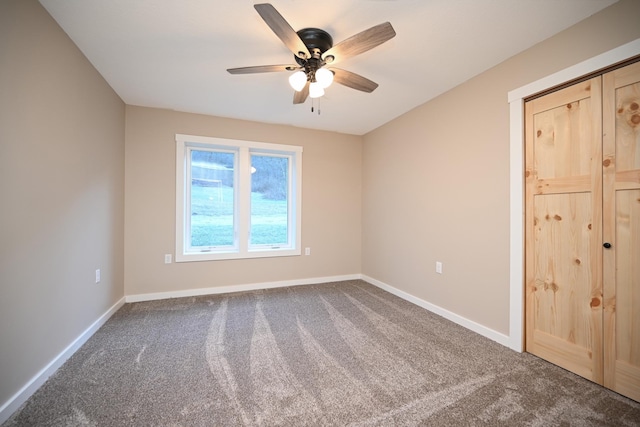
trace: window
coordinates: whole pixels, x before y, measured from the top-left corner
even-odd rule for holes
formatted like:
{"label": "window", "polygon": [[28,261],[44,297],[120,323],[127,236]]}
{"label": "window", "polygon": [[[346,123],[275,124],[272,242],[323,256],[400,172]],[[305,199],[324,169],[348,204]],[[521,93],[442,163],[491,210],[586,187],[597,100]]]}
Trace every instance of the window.
{"label": "window", "polygon": [[302,147],[176,134],[176,262],[300,255],[301,205],[301,177]]}

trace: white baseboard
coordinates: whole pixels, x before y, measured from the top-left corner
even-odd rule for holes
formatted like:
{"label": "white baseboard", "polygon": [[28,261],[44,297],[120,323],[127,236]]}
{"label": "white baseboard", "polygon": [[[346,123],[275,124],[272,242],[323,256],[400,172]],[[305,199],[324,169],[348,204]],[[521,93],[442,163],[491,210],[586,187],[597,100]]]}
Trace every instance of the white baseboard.
{"label": "white baseboard", "polygon": [[510,347],[511,342],[509,337],[438,306],[430,303],[373,278],[360,274],[345,275],[274,282],[265,282],[249,284],[193,289],[175,291],[130,295],[125,297],[127,303],[166,299],[228,293],[293,286],[315,284],[360,279],[389,292],[401,298],[419,306],[505,346]]}
{"label": "white baseboard", "polygon": [[110,308],[91,325],[66,348],[45,367],[37,374],[19,391],[0,407],[0,424],[4,423],[25,402],[30,398],[61,365],[65,362],[126,302],[124,296]]}
{"label": "white baseboard", "polygon": [[369,283],[423,308],[449,320],[468,329],[507,347],[511,347],[511,342],[510,337],[472,321],[438,306],[428,302],[391,286],[385,283],[362,274],[361,279]]}
{"label": "white baseboard", "polygon": [[324,283],[361,279],[363,277],[359,274],[346,275],[304,279],[272,282],[265,282],[249,284],[216,287],[192,289],[176,291],[130,295],[125,297],[127,303],[166,299],[207,295],[247,291],[265,289]]}

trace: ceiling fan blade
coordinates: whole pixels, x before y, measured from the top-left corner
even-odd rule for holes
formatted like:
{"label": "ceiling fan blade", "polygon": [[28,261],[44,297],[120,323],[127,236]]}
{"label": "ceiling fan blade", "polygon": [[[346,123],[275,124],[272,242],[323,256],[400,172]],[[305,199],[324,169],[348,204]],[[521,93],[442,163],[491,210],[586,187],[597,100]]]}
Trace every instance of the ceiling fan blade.
{"label": "ceiling fan blade", "polygon": [[309,83],[308,80],[304,87],[300,92],[296,91],[294,93],[293,103],[296,104],[301,104],[305,102],[308,96],[309,92],[310,81]]}
{"label": "ceiling fan blade", "polygon": [[293,28],[271,4],[266,3],[262,4],[255,4],[254,7],[266,23],[272,30],[282,41],[287,47],[296,56],[303,59],[307,59],[311,57],[309,50]]}
{"label": "ceiling fan blade", "polygon": [[342,69],[330,68],[330,70],[334,72],[334,82],[344,85],[351,88],[365,92],[370,93],[375,90],[378,86],[378,84],[364,77],[359,75]]}
{"label": "ceiling fan blade", "polygon": [[[392,26],[388,21],[361,32],[339,43],[328,50],[324,53],[323,58],[328,63],[333,63],[354,56],[358,55],[371,49],[393,38],[396,34]],[[331,62],[330,55],[334,58]]]}
{"label": "ceiling fan blade", "polygon": [[297,65],[266,65],[264,66],[255,66],[243,67],[227,69],[230,74],[244,74],[263,73],[270,72],[291,71],[296,70],[302,68]]}

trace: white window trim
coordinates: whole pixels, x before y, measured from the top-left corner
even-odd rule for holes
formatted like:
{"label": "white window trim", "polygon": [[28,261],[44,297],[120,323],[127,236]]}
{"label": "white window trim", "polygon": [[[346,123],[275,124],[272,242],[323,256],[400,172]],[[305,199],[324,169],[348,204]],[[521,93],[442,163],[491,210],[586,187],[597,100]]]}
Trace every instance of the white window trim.
{"label": "white window trim", "polygon": [[[175,258],[176,262],[206,261],[286,256],[301,256],[302,169],[302,147],[297,146],[179,134],[176,134],[176,239]],[[235,227],[237,245],[207,252],[189,252],[186,247],[185,232],[189,219],[187,214],[188,184],[187,152],[191,146],[216,149],[238,151],[238,166],[236,172],[237,182],[235,203],[237,215]],[[289,225],[289,245],[285,247],[271,247],[267,245],[250,245],[249,240],[250,216],[250,205],[246,203],[241,205],[241,200],[250,200],[250,173],[249,156],[254,152],[258,154],[272,154],[290,158],[289,202],[288,217]]]}

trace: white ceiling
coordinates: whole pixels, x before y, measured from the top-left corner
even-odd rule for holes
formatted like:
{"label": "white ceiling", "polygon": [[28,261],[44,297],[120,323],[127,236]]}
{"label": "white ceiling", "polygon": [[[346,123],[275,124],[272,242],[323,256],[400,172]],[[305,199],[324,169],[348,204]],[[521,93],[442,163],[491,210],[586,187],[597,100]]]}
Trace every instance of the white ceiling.
{"label": "white ceiling", "polygon": [[307,27],[322,28],[333,36],[334,44],[368,28],[389,20],[398,36],[374,49],[340,63],[339,67],[362,75],[381,85],[369,95],[337,84],[332,85],[320,101],[320,115],[311,112],[311,99],[300,105],[292,105],[293,91],[288,84],[288,72],[230,76],[226,68],[293,63],[293,56],[252,7],[255,1],[239,0],[39,0],[126,104],[159,108],[362,135],[612,4],[615,0],[271,0],[273,5],[295,30]]}

